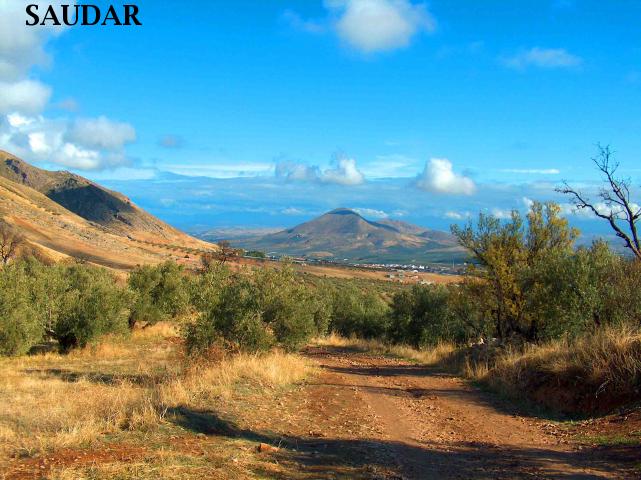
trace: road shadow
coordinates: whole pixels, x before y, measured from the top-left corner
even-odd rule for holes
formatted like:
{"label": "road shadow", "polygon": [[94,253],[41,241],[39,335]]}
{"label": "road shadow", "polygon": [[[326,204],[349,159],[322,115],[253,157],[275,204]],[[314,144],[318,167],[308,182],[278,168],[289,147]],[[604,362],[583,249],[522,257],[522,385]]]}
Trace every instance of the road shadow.
{"label": "road shadow", "polygon": [[[255,431],[240,427],[233,422],[223,418],[212,410],[198,410],[183,406],[167,410],[166,420],[194,433],[221,437],[238,438],[259,444],[264,443],[277,448],[264,455],[269,455],[285,469],[285,473],[256,469],[255,474],[278,479],[307,478],[455,479],[525,479],[540,478],[585,480],[589,479],[612,478],[612,461],[596,449],[580,451],[561,451],[542,448],[507,448],[479,442],[470,442],[443,444],[416,443],[412,444],[386,440],[290,436],[267,431]],[[622,470],[632,469],[634,465],[621,463]],[[583,466],[589,464],[591,472],[584,471]]]}
{"label": "road shadow", "polygon": [[[531,402],[514,400],[489,389],[484,385],[460,379],[465,383],[465,388],[450,389],[446,388],[412,392],[408,389],[393,389],[387,393],[395,395],[412,395],[426,397],[433,395],[459,399],[481,406],[487,407],[504,414],[526,416],[548,421],[556,421],[579,420],[589,417],[585,415],[571,415],[550,410]],[[330,365],[321,360],[325,357],[329,358],[347,354],[343,348],[329,347],[322,347],[322,349],[308,349],[305,353],[308,357],[313,358],[320,364],[321,368],[334,373],[367,377],[412,377],[461,378],[449,372],[442,364],[430,365],[410,363],[406,360],[396,359],[400,363],[381,366],[356,363],[348,366],[336,365]],[[373,356],[365,351],[364,360]],[[366,388],[355,383],[351,386]]]}

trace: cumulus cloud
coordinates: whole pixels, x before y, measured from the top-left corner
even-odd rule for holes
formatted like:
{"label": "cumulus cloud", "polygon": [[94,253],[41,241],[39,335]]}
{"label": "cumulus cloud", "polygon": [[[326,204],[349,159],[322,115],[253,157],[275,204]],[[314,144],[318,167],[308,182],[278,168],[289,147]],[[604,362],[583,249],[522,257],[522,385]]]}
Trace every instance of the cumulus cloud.
{"label": "cumulus cloud", "polygon": [[349,186],[362,184],[365,180],[363,173],[359,170],[354,159],[343,157],[336,157],[329,168],[323,170],[319,167],[314,165],[308,165],[300,162],[284,161],[277,162],[275,169],[275,176],[291,181],[300,181],[317,182]]}
{"label": "cumulus cloud", "polygon": [[19,112],[27,114],[33,114],[38,113],[43,110],[51,95],[51,89],[47,86],[37,81],[29,80],[24,80],[15,82],[4,82],[0,81],[0,114],[5,114],[13,112]]}
{"label": "cumulus cloud", "polygon": [[[55,2],[43,2],[19,0],[1,0],[0,5],[0,79],[7,81],[17,80],[25,76],[33,65],[48,65],[52,61],[46,53],[43,46],[49,38],[59,35],[65,28],[61,26],[25,26],[25,8],[27,4],[38,4],[41,10],[51,4],[59,13],[61,1]],[[76,3],[64,1],[68,4]]]}
{"label": "cumulus cloud", "polygon": [[524,70],[530,67],[534,67],[551,69],[556,68],[571,68],[580,66],[583,62],[582,58],[570,53],[565,49],[561,48],[555,49],[547,49],[535,47],[528,50],[520,52],[513,56],[502,59],[502,62],[508,67],[518,70]]}
{"label": "cumulus cloud", "polygon": [[454,172],[452,163],[446,159],[431,158],[426,164],[424,171],[418,176],[416,184],[418,188],[432,192],[441,194],[464,195],[470,195],[474,194],[476,190],[476,186],[472,179]]}
{"label": "cumulus cloud", "polygon": [[127,123],[111,121],[103,115],[97,118],[88,118],[76,120],[68,133],[68,138],[72,141],[87,147],[111,150],[121,149],[125,144],[130,143],[136,140],[136,132],[133,126]]}
{"label": "cumulus cloud", "polygon": [[329,183],[333,183],[343,185],[356,185],[364,183],[364,175],[358,170],[355,159],[340,157],[334,161],[335,166],[322,172],[320,179],[324,182]]}
{"label": "cumulus cloud", "polygon": [[337,17],[335,24],[336,32],[343,41],[351,47],[367,53],[397,49],[408,46],[415,35],[421,31],[432,32],[436,27],[436,21],[424,4],[414,4],[408,0],[327,0],[326,5]]}
{"label": "cumulus cloud", "polygon": [[84,170],[96,170],[126,165],[130,163],[123,149],[124,143],[120,144],[116,142],[97,142],[95,138],[87,138],[85,142],[80,138],[72,139],[69,133],[74,127],[66,119],[48,119],[41,116],[28,116],[17,113],[13,113],[6,116],[6,121],[0,124],[0,146],[5,149],[27,160],[38,162],[52,162],[66,167]]}

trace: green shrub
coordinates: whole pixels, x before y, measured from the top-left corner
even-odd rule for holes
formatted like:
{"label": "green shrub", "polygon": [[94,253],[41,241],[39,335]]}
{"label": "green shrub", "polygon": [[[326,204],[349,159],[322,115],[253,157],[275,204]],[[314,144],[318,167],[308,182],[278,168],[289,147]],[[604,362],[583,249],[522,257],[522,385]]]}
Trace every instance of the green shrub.
{"label": "green shrub", "polygon": [[213,296],[203,297],[203,312],[198,320],[187,328],[186,337],[187,348],[191,352],[203,352],[220,340],[235,348],[246,351],[261,351],[277,344],[288,350],[293,350],[309,339],[316,332],[315,313],[310,286],[306,285],[294,272],[288,264],[276,269],[259,269],[234,275],[227,278]]}
{"label": "green shrub", "polygon": [[189,305],[189,291],[186,278],[181,267],[174,262],[168,261],[159,265],[139,267],[130,274],[128,282],[130,288],[135,294],[129,321],[131,327],[137,322],[155,323],[161,320],[174,317],[187,312]]}
{"label": "green shrub", "polygon": [[17,262],[3,267],[0,271],[0,355],[18,355],[26,353],[32,346],[41,341],[44,333],[44,327],[41,319],[31,304],[31,282],[23,262]]}
{"label": "green shrub", "polygon": [[388,306],[378,293],[370,289],[360,289],[353,282],[345,281],[344,285],[334,290],[332,301],[332,315],[330,329],[335,332],[345,336],[355,335],[365,338],[379,338],[384,336],[388,326]]}
{"label": "green shrub", "polygon": [[61,310],[53,328],[54,337],[58,340],[61,350],[65,351],[77,347],[83,347],[100,336],[109,333],[121,333],[127,330],[127,309],[129,298],[125,291],[117,285],[112,275],[104,269],[75,265],[65,269],[66,290],[63,295]]}

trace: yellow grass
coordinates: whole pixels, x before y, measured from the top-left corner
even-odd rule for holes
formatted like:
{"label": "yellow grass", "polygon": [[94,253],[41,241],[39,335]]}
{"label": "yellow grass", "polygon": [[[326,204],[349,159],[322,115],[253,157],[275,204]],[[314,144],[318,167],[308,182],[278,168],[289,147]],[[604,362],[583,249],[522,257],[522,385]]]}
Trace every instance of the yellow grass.
{"label": "yellow grass", "polygon": [[261,356],[244,354],[224,359],[218,363],[187,368],[183,359],[180,342],[174,339],[175,330],[164,324],[133,333],[130,338],[111,338],[91,347],[65,355],[50,353],[18,358],[0,359],[0,465],[12,455],[29,456],[61,448],[73,448],[90,445],[100,441],[108,434],[155,429],[166,421],[164,416],[169,408],[180,406],[211,408],[216,400],[233,398],[241,387],[244,392],[248,388],[275,390],[299,382],[312,373],[312,368],[302,357],[275,351]]}
{"label": "yellow grass", "polygon": [[394,356],[426,364],[433,364],[437,363],[454,352],[456,348],[453,344],[444,342],[432,347],[422,349],[418,349],[405,345],[396,345],[385,343],[379,340],[374,339],[346,338],[332,333],[328,336],[317,339],[315,343],[322,346],[328,346],[348,348],[352,348],[377,354]]}
{"label": "yellow grass", "polygon": [[607,398],[608,403],[617,399],[628,400],[638,395],[638,389],[641,383],[641,330],[625,327],[606,329],[594,334],[584,336],[575,340],[557,340],[541,345],[528,346],[524,351],[509,351],[498,357],[495,364],[488,370],[472,372],[475,378],[486,381],[512,394],[522,396],[538,385],[563,387],[569,385],[576,385],[572,392],[564,391],[565,397],[569,394]]}

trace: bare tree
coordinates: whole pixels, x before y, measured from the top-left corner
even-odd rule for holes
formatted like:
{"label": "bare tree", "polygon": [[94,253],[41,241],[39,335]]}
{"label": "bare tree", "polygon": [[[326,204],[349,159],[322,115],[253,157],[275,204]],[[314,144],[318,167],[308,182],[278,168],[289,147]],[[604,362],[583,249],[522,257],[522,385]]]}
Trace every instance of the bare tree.
{"label": "bare tree", "polygon": [[19,248],[25,241],[24,237],[15,228],[3,221],[0,221],[0,259],[3,265],[5,265],[16,255]]}
{"label": "bare tree", "polygon": [[641,207],[630,199],[631,179],[618,177],[616,173],[620,164],[613,159],[614,152],[607,146],[603,147],[599,145],[599,152],[593,161],[604,178],[604,185],[599,191],[598,195],[600,202],[594,203],[580,191],[571,187],[567,182],[563,182],[564,186],[556,190],[559,192],[571,196],[577,209],[587,209],[600,218],[607,220],[618,237],[624,240],[626,247],[632,251],[637,259],[641,260],[641,247],[637,227],[637,222],[641,216]]}
{"label": "bare tree", "polygon": [[202,254],[200,258],[201,267],[201,271],[204,272],[208,271],[212,266],[214,263],[215,258],[215,254],[211,251],[207,251]]}
{"label": "bare tree", "polygon": [[218,257],[220,264],[224,264],[233,257],[237,256],[237,251],[232,247],[230,241],[224,240],[217,243],[219,248]]}

